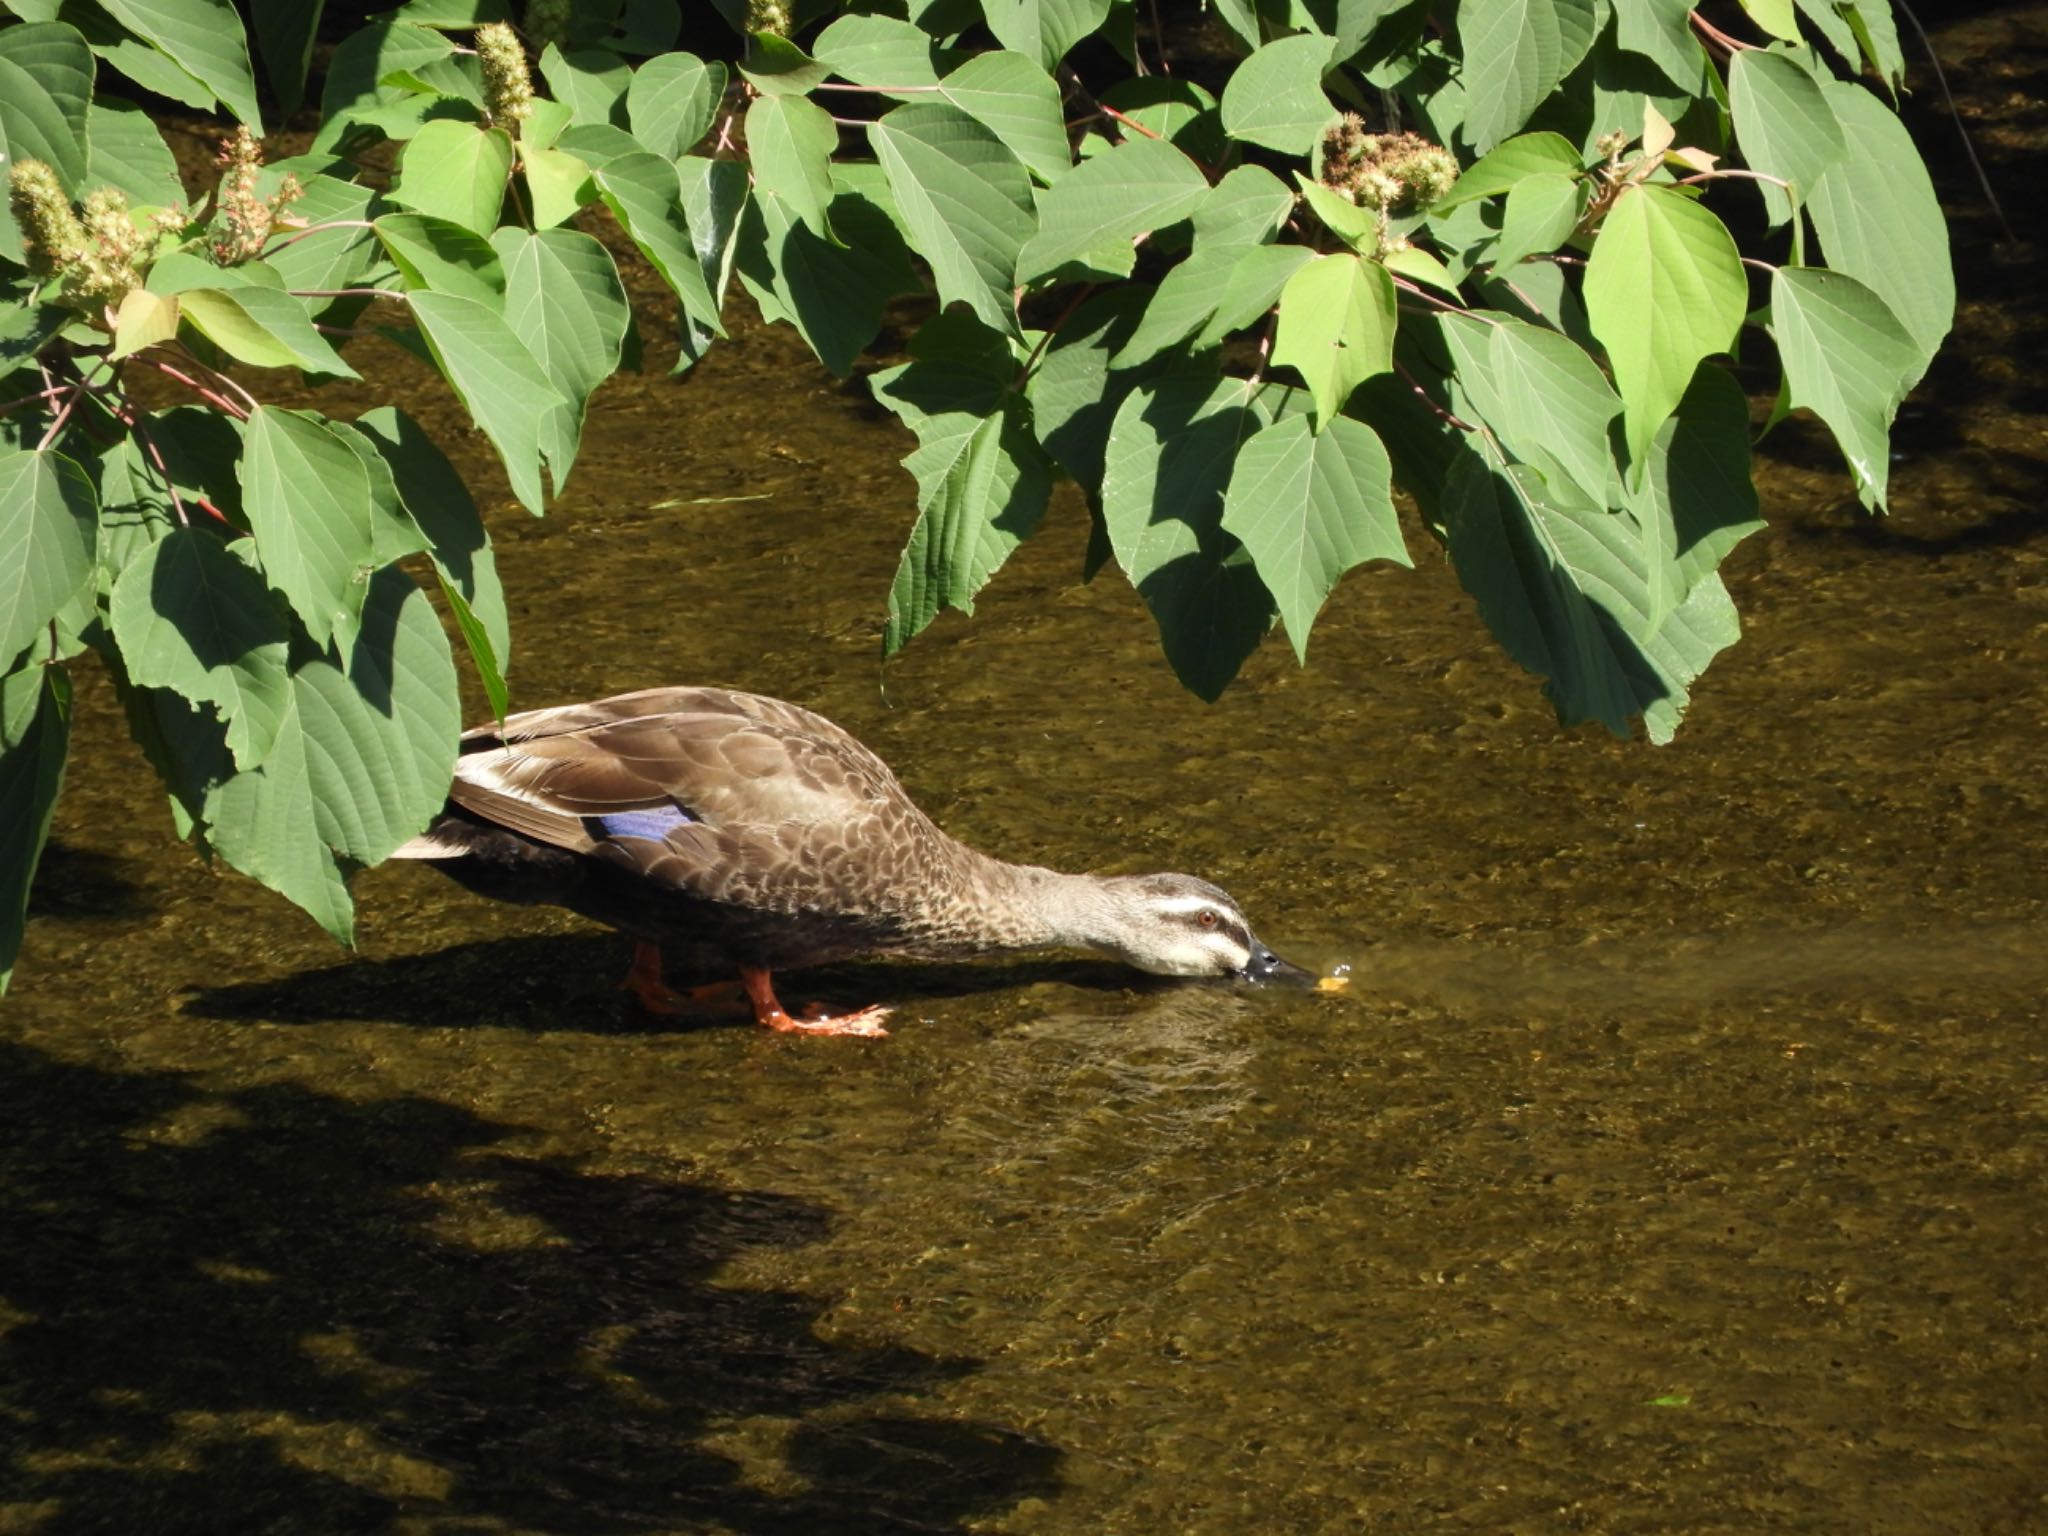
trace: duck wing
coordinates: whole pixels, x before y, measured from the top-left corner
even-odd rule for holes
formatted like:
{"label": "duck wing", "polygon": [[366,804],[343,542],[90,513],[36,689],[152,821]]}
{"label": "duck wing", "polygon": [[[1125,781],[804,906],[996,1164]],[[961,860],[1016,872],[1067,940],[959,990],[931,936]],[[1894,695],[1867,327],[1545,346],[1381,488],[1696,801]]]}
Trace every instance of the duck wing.
{"label": "duck wing", "polygon": [[862,850],[899,849],[937,835],[880,759],[848,734],[808,711],[760,696],[705,689],[664,689],[512,717],[467,735],[449,800],[470,815],[544,843],[602,859],[661,886],[763,910],[791,912],[872,900]]}

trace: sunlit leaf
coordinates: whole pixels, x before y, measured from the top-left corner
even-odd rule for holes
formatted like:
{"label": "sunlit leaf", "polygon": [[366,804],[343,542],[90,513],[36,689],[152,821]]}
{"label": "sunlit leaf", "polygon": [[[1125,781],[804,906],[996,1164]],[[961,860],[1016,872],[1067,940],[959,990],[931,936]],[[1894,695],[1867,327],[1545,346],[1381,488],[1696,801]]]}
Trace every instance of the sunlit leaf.
{"label": "sunlit leaf", "polygon": [[1759,183],[1772,224],[1783,223],[1791,214],[1792,202],[1806,203],[1828,169],[1846,153],[1846,140],[1818,81],[1790,57],[1758,48],[1739,51],[1728,63],[1728,83],[1731,112],[1744,159],[1752,170],[1791,184],[1791,195],[1770,182]]}
{"label": "sunlit leaf", "polygon": [[1188,215],[1206,197],[1210,186],[1194,163],[1180,151],[1158,140],[1138,138],[1091,159],[1064,176],[1039,198],[1039,229],[1020,253],[1016,277],[1025,284],[1048,275],[1071,262],[1102,255],[1116,274],[1129,271],[1132,239]]}
{"label": "sunlit leaf", "polygon": [[923,29],[892,17],[871,15],[843,15],[832,22],[816,38],[811,48],[812,55],[846,80],[888,94],[891,86],[929,87],[937,84],[938,76],[932,62],[933,37]]}
{"label": "sunlit leaf", "polygon": [[1112,0],[982,0],[981,7],[988,25],[1005,48],[1035,59],[1046,71],[1054,70],[1074,44],[1100,28],[1110,13]]}
{"label": "sunlit leaf", "polygon": [[930,265],[942,304],[963,301],[989,326],[1018,333],[1013,285],[1018,254],[1037,226],[1028,174],[1008,148],[982,123],[953,107],[933,102],[917,102],[896,108],[870,126],[869,138],[917,250]]}
{"label": "sunlit leaf", "polygon": [[1519,135],[1496,146],[1463,171],[1450,190],[1431,207],[1432,216],[1441,216],[1467,202],[1508,191],[1528,177],[1542,175],[1576,176],[1584,169],[1580,152],[1560,134],[1545,131]]}
{"label": "sunlit leaf", "polygon": [[509,228],[498,231],[493,241],[504,262],[507,279],[504,318],[537,361],[564,403],[551,411],[541,428],[542,449],[558,491],[576,457],[586,402],[593,391],[617,369],[630,314],[624,289],[609,253],[595,238],[574,230],[548,230],[535,233]]}
{"label": "sunlit leaf", "polygon": [[498,129],[444,119],[426,122],[402,150],[398,181],[388,194],[389,200],[424,214],[446,219],[486,237],[497,226],[515,154],[509,137]]}
{"label": "sunlit leaf", "polygon": [[540,470],[542,424],[563,401],[523,343],[498,312],[475,299],[423,291],[412,296],[411,307],[437,363],[477,423],[496,446],[516,497],[533,513],[544,509]]}
{"label": "sunlit leaf", "polygon": [[628,117],[634,137],[650,152],[669,160],[697,145],[709,128],[724,92],[727,76],[725,66],[717,61],[707,62],[690,53],[677,52],[650,59],[635,69],[627,94]]}
{"label": "sunlit leaf", "polygon": [[1317,433],[1305,416],[1291,416],[1262,429],[1240,447],[1228,482],[1221,526],[1240,540],[1277,605],[1298,659],[1305,661],[1310,628],[1325,599],[1345,572],[1373,558],[1411,566],[1391,497],[1390,468],[1386,452],[1372,428],[1345,417],[1334,417]]}
{"label": "sunlit leaf", "polygon": [[412,289],[427,289],[473,299],[495,308],[501,303],[507,283],[502,263],[488,238],[448,219],[418,214],[385,214],[374,221],[375,235]]}
{"label": "sunlit leaf", "polygon": [[215,94],[236,118],[261,134],[262,121],[243,24],[229,0],[99,0],[103,8],[118,21],[162,51]]}
{"label": "sunlit leaf", "polygon": [[1072,159],[1064,124],[1059,88],[1050,76],[1023,54],[1000,50],[975,54],[943,79],[940,96],[976,119],[1001,139],[1035,176],[1050,185],[1071,167]]}
{"label": "sunlit leaf", "polygon": [[1320,83],[1324,71],[1331,63],[1333,40],[1312,32],[1280,38],[1263,45],[1236,68],[1225,85],[1221,97],[1222,123],[1228,134],[1285,154],[1305,155],[1336,114]]}
{"label": "sunlit leaf", "polygon": [[565,53],[550,42],[542,51],[538,67],[554,99],[570,108],[572,123],[611,123],[623,126],[628,112],[626,97],[634,72],[622,58],[606,49],[577,49]]}
{"label": "sunlit leaf", "polygon": [[883,644],[884,654],[893,654],[930,623],[943,606],[971,614],[975,595],[1042,517],[1051,487],[1051,464],[1031,435],[1022,399],[980,370],[951,363],[919,360],[874,375],[875,395],[915,432],[919,445],[903,462],[917,481],[919,514],[892,581]]}
{"label": "sunlit leaf", "polygon": [[1913,336],[1925,362],[1931,359],[1953,323],[1955,292],[1946,219],[1912,139],[1898,117],[1859,84],[1829,80],[1821,85],[1830,109],[1842,127],[1850,149],[1823,173],[1807,205],[1830,269],[1853,277],[1877,294]]}
{"label": "sunlit leaf", "polygon": [[1482,154],[1522,127],[1536,108],[1583,57],[1592,44],[1602,12],[1596,0],[1466,0],[1457,11],[1457,32],[1463,56],[1464,82],[1471,108],[1465,123],[1465,138]]}
{"label": "sunlit leaf", "polygon": [[114,97],[93,101],[88,118],[89,166],[85,180],[88,186],[111,185],[120,188],[136,206],[170,207],[184,203],[185,194],[173,154],[149,115],[134,105]]}
{"label": "sunlit leaf", "polygon": [[229,355],[254,366],[270,368],[292,367],[349,379],[358,375],[316,328],[305,301],[276,289],[252,285],[218,289],[190,288],[178,294],[181,317]]}
{"label": "sunlit leaf", "polygon": [[252,412],[246,424],[240,474],[244,505],[267,580],[288,600],[315,641],[322,645],[338,637],[345,645],[353,633],[364,595],[363,578],[373,559],[369,478],[354,452],[320,417],[264,404]]}
{"label": "sunlit leaf", "polygon": [[1663,186],[1640,185],[1623,194],[1604,218],[1585,271],[1584,298],[1592,329],[1607,351],[1616,386],[1624,403],[1626,432],[1631,462],[1641,462],[1655,430],[1684,394],[1701,359],[1731,347],[1747,306],[1747,286],[1733,239],[1717,217],[1679,192]]}
{"label": "sunlit leaf", "polygon": [[1772,283],[1771,326],[1783,363],[1788,403],[1812,409],[1832,430],[1847,462],[1860,499],[1868,506],[1883,507],[1886,498],[1890,427],[1898,405],[1926,365],[1922,350],[1880,297],[1855,279],[1837,271],[1786,266],[1775,270]]}
{"label": "sunlit leaf", "polygon": [[821,238],[835,239],[827,214],[833,194],[830,160],[838,145],[837,129],[828,113],[804,97],[765,95],[757,97],[746,112],[746,132],[758,198],[782,201],[796,217]]}
{"label": "sunlit leaf", "polygon": [[1395,288],[1386,268],[1345,251],[1318,258],[1301,267],[1288,281],[1280,295],[1272,361],[1295,368],[1308,384],[1322,422],[1337,414],[1357,383],[1392,367],[1392,345],[1397,317]]}

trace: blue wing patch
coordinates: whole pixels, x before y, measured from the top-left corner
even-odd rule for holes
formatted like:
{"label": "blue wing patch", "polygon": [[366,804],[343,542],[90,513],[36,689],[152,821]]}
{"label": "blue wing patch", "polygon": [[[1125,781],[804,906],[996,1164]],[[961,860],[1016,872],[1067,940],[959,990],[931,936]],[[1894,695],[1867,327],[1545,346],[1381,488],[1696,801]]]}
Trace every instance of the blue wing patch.
{"label": "blue wing patch", "polygon": [[674,827],[691,822],[694,818],[680,808],[671,806],[621,812],[584,818],[587,829],[608,839],[635,838],[659,841]]}

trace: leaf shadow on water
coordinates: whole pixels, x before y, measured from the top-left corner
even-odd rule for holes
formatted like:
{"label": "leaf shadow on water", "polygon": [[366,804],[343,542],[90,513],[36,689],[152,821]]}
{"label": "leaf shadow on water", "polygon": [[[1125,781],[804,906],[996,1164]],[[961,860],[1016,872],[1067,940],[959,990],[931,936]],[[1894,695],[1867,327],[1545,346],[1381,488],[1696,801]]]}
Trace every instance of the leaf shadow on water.
{"label": "leaf shadow on water", "polygon": [[[596,933],[493,939],[383,960],[357,959],[276,979],[194,988],[180,1001],[183,1011],[203,1017],[297,1023],[366,1019],[434,1028],[490,1027],[640,1033],[750,1026],[743,1009],[715,1009],[669,1019],[645,1013],[614,986],[626,967],[626,947],[616,935]],[[910,1008],[920,1001],[975,996],[1046,982],[1095,991],[1143,991],[1180,986],[1176,979],[1145,976],[1107,961],[1045,959],[994,964],[893,962],[843,965],[776,975],[777,990],[790,1006],[821,996],[838,1004],[877,1002]],[[697,976],[678,965],[669,974],[676,984],[731,979],[731,971],[708,970]]]}
{"label": "leaf shadow on water", "polygon": [[[0,1414],[7,1423],[0,1506],[43,1536],[96,1532],[378,1531],[396,1526],[598,1533],[711,1527],[741,1533],[944,1531],[1057,1488],[1060,1451],[1008,1428],[916,1411],[916,1396],[978,1367],[899,1346],[834,1343],[818,1336],[819,1302],[798,1292],[719,1286],[715,1272],[746,1250],[817,1241],[831,1213],[807,1200],[665,1177],[599,1175],[503,1149],[511,1130],[427,1098],[345,1101],[291,1083],[213,1092],[179,1074],[117,1074],[0,1044]],[[771,1427],[738,1453],[730,1436],[750,1421]]]}

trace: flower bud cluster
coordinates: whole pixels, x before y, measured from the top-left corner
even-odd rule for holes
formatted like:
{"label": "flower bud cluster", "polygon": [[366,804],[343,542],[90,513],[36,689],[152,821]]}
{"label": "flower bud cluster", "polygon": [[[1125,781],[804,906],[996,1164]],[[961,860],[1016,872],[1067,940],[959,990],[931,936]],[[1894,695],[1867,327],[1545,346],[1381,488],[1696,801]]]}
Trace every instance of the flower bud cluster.
{"label": "flower bud cluster", "polygon": [[503,23],[488,23],[476,29],[475,40],[489,121],[509,132],[532,112],[535,98],[524,48],[511,27]]}
{"label": "flower bud cluster", "polygon": [[232,266],[260,255],[283,208],[303,194],[297,178],[287,175],[270,198],[259,197],[257,188],[262,166],[261,146],[247,125],[241,125],[224,145],[216,161],[224,170],[216,194],[216,210],[209,250],[217,265]]}
{"label": "flower bud cluster", "polygon": [[131,212],[126,194],[114,187],[99,187],[85,197],[82,216],[75,211],[54,170],[45,162],[23,158],[10,171],[10,201],[15,220],[22,233],[27,263],[38,276],[61,278],[61,299],[86,311],[116,304],[142,282],[141,267],[159,235],[183,226],[186,216],[182,208],[161,209],[139,224]]}
{"label": "flower bud cluster", "polygon": [[1458,176],[1457,160],[1446,150],[1413,133],[1369,134],[1357,114],[1347,113],[1324,134],[1322,181],[1364,209],[1396,211],[1404,206],[1427,206],[1447,192]]}

